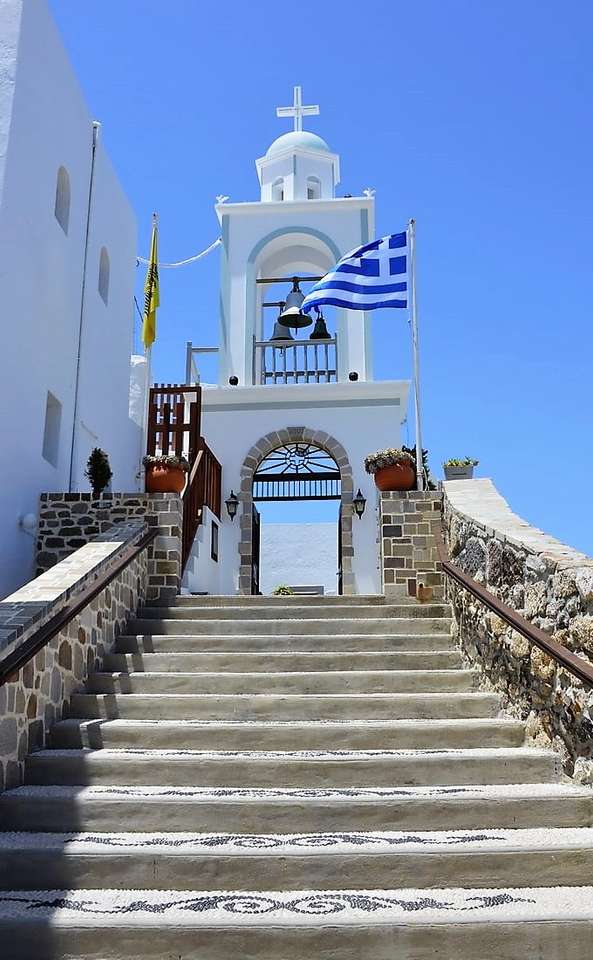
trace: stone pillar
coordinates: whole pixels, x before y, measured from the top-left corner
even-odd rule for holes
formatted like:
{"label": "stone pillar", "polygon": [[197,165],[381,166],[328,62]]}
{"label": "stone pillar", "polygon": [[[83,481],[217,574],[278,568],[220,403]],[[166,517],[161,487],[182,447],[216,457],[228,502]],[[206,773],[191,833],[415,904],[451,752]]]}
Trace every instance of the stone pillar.
{"label": "stone pillar", "polygon": [[416,597],[419,585],[432,587],[434,599],[441,599],[444,595],[443,577],[438,563],[434,533],[441,523],[442,493],[435,491],[382,492],[380,510],[382,557],[383,591],[388,596],[395,597],[399,596]]}
{"label": "stone pillar", "polygon": [[148,553],[148,576],[146,597],[149,602],[169,602],[179,593],[182,578],[181,547],[183,508],[181,497],[176,494],[108,493],[96,498],[90,493],[43,493],[40,498],[40,505],[37,550],[37,575],[43,573],[100,534],[104,534],[116,524],[131,520],[145,520],[147,524],[158,528],[158,534]]}

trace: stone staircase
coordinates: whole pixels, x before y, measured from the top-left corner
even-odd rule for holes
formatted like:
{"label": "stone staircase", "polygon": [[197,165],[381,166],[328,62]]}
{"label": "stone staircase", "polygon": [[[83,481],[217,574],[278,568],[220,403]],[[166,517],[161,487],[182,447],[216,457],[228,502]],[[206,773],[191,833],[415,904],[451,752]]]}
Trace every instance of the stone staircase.
{"label": "stone staircase", "polygon": [[498,697],[478,690],[474,672],[464,669],[450,638],[450,610],[444,605],[391,604],[380,598],[179,598],[172,608],[146,608],[72,705],[70,717],[54,725],[50,747],[28,757],[26,785],[0,796],[0,928],[2,960],[149,958],[188,960],[481,960],[582,960],[592,955],[593,909],[593,793],[561,781],[556,754],[523,746],[523,725],[500,714]]}

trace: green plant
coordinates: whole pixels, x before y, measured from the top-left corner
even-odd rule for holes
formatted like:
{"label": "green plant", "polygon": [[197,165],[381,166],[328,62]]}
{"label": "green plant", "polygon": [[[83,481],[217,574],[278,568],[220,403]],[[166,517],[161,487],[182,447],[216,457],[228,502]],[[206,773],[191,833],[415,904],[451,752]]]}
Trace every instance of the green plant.
{"label": "green plant", "polygon": [[273,591],[273,595],[278,596],[294,596],[294,591],[290,586],[286,585],[278,585]]}
{"label": "green plant", "polygon": [[[436,490],[436,485],[432,479],[432,478],[428,461],[428,450],[423,448],[422,453],[422,470],[427,490]],[[402,450],[410,455],[416,467],[416,451],[415,447],[408,447],[403,444]]]}
{"label": "green plant", "polygon": [[477,466],[480,462],[474,458],[466,457],[461,459],[457,458],[451,458],[443,463],[443,467],[456,467]]}
{"label": "green plant", "polygon": [[95,447],[92,451],[88,459],[84,476],[89,480],[92,490],[94,496],[98,497],[108,485],[112,477],[112,472],[107,454],[101,448]]}
{"label": "green plant", "polygon": [[367,456],[364,461],[366,473],[373,474],[384,467],[401,464],[415,464],[415,459],[405,449],[391,448],[377,451]]}
{"label": "green plant", "polygon": [[189,462],[183,457],[178,457],[170,455],[146,455],[143,459],[143,465],[146,467],[158,466],[163,467],[175,467],[180,468],[186,472],[189,470]]}

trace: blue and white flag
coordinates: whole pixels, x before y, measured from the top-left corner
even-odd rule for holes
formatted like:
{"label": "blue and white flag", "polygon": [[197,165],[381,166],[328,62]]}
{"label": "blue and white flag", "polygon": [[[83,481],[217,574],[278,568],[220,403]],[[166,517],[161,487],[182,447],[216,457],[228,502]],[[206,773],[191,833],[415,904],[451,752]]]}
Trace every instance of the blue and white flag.
{"label": "blue and white flag", "polygon": [[301,307],[302,312],[310,312],[313,308],[329,305],[356,310],[371,310],[379,308],[407,308],[408,235],[405,230],[359,247],[342,258],[333,270],[316,283],[306,296]]}

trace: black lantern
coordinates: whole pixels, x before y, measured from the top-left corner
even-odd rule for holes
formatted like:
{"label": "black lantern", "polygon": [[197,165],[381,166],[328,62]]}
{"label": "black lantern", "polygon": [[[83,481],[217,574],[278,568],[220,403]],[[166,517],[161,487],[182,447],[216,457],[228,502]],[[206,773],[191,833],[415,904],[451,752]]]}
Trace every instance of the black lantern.
{"label": "black lantern", "polygon": [[359,519],[363,516],[365,510],[366,504],[366,500],[359,488],[352,502],[353,502],[354,511]]}
{"label": "black lantern", "polygon": [[229,518],[233,521],[238,509],[239,500],[232,489],[229,496],[225,502]]}

